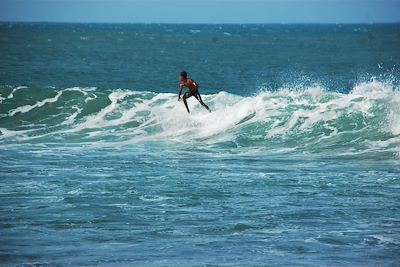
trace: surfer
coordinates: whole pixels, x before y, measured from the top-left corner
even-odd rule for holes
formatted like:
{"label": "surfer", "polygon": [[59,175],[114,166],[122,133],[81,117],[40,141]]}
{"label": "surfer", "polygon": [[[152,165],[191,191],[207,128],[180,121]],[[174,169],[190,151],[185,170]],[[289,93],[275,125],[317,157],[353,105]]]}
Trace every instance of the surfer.
{"label": "surfer", "polygon": [[[192,96],[193,96],[199,101],[202,106],[206,108],[209,112],[211,112],[210,108],[204,103],[198,90],[199,86],[195,81],[189,78],[187,78],[187,73],[184,71],[182,71],[179,76],[179,80],[181,81],[179,88],[179,92],[178,99],[179,102],[183,98],[183,101],[188,112],[189,113],[190,113],[186,99],[191,97]],[[184,87],[186,87],[190,90],[184,94],[182,98],[181,99],[181,94]]]}

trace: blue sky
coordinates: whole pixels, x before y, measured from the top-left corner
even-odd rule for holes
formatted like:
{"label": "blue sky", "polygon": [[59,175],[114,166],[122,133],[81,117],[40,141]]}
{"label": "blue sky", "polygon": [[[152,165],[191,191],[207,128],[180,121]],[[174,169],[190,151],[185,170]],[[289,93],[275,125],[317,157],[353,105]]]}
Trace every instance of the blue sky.
{"label": "blue sky", "polygon": [[400,22],[400,0],[0,0],[0,21],[39,21],[72,22],[134,22],[157,23],[161,22],[170,23],[308,23],[315,22],[320,23],[391,22]]}

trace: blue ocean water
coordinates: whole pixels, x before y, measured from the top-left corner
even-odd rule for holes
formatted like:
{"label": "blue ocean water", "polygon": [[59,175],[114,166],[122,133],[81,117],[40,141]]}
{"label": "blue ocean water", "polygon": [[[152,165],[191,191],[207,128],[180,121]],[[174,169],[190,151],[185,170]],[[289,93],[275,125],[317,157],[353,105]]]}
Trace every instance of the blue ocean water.
{"label": "blue ocean water", "polygon": [[[400,24],[320,25],[225,25],[0,23],[0,265],[5,266],[398,266],[400,256]],[[182,103],[177,101],[178,73],[185,69],[199,84],[203,99],[214,112],[208,113],[193,99],[188,99],[192,114],[187,114]]]}

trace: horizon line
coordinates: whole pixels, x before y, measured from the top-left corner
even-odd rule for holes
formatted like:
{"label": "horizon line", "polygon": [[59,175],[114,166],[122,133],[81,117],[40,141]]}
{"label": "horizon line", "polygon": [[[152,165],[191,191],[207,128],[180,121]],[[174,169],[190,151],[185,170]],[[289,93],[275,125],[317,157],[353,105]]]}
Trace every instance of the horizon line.
{"label": "horizon line", "polygon": [[103,22],[79,21],[75,22],[71,21],[45,21],[47,20],[39,21],[35,21],[1,20],[0,18],[0,23],[43,23],[66,24],[172,24],[177,25],[181,24],[192,25],[245,25],[258,24],[283,25],[281,24],[287,25],[310,24],[315,24],[338,25],[343,24],[345,25],[364,24],[368,25],[379,24],[400,24],[400,21],[386,22]]}

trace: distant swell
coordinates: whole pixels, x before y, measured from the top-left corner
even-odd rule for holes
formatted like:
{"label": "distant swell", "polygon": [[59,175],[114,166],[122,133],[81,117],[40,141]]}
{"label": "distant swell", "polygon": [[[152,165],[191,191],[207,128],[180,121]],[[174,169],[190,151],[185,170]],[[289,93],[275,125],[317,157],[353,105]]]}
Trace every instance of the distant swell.
{"label": "distant swell", "polygon": [[159,93],[124,90],[97,90],[93,88],[39,89],[23,87],[16,88],[4,86],[0,88],[0,143],[4,145],[61,143],[119,147],[141,143],[154,142],[172,143],[181,145],[199,143],[203,146],[223,149],[252,148],[281,153],[323,153],[339,155],[351,155],[377,153],[386,157],[398,157],[400,149],[400,92],[390,84],[375,81],[356,85],[349,94],[330,92],[319,87],[307,88],[300,90],[281,89],[275,92],[265,91],[251,97],[244,97],[223,92],[203,97],[214,112],[209,113],[200,106],[195,99],[190,99],[189,104],[193,112],[188,116],[181,102],[177,102],[175,94]]}

